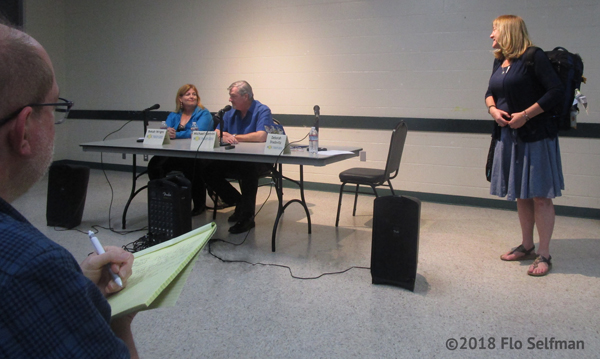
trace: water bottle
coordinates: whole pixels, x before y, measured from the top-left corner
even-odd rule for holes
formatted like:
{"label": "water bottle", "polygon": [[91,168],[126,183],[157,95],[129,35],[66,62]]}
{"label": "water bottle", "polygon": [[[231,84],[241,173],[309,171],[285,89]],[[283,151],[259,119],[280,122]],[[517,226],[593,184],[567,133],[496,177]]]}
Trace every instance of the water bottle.
{"label": "water bottle", "polygon": [[574,106],[571,108],[570,117],[570,127],[576,129],[577,127],[577,120],[578,110],[576,106]]}
{"label": "water bottle", "polygon": [[191,129],[192,132],[197,131],[198,131],[198,127],[196,122],[192,122]]}
{"label": "water bottle", "polygon": [[315,153],[315,155],[318,151],[318,132],[315,127],[312,127],[309,133],[309,153]]}
{"label": "water bottle", "polygon": [[166,121],[162,121],[160,127],[160,129],[164,129],[164,130],[168,129],[168,127]]}

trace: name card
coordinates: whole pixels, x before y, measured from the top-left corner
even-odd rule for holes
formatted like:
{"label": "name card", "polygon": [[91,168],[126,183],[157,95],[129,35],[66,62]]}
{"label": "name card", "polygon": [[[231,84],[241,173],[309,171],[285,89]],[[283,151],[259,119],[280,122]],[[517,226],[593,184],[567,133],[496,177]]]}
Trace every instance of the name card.
{"label": "name card", "polygon": [[219,147],[219,139],[216,135],[216,131],[193,131],[191,136],[191,140],[190,149],[194,151],[200,150],[207,151],[211,151],[215,148]]}
{"label": "name card", "polygon": [[145,135],[143,143],[145,145],[161,145],[170,143],[170,138],[166,129],[147,129],[146,135]]}
{"label": "name card", "polygon": [[265,146],[264,153],[267,154],[277,155],[284,154],[290,154],[291,152],[288,140],[287,135],[277,134],[268,134]]}

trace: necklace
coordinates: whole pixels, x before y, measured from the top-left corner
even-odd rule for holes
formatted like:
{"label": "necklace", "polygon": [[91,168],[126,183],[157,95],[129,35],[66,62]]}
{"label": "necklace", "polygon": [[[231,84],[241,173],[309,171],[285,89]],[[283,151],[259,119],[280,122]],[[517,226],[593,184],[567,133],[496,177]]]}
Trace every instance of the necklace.
{"label": "necklace", "polygon": [[511,66],[510,65],[506,67],[502,67],[502,75],[507,74]]}

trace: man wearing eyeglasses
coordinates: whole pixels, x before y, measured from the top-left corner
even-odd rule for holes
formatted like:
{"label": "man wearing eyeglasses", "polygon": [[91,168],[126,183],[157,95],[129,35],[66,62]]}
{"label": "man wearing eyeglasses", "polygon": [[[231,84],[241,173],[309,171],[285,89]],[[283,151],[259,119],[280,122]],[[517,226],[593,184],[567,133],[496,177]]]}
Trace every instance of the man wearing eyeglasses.
{"label": "man wearing eyeglasses", "polygon": [[106,247],[106,254],[88,256],[80,266],[68,251],[46,237],[29,223],[10,203],[23,194],[45,174],[52,159],[55,123],[63,122],[73,103],[58,97],[59,91],[49,57],[39,43],[25,33],[0,24],[0,358],[123,358],[138,357],[130,330],[132,316],[110,321],[110,306],[104,297],[121,289],[108,275],[106,265],[117,271],[125,283],[131,272],[133,256],[117,247]]}

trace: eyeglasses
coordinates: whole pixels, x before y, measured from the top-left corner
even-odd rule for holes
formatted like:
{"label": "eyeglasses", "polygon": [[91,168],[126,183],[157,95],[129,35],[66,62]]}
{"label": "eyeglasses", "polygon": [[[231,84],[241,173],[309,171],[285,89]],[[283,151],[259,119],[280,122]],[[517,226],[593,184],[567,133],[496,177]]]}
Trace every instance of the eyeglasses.
{"label": "eyeglasses", "polygon": [[74,103],[68,100],[63,98],[58,99],[62,102],[54,103],[29,104],[22,107],[16,111],[0,121],[0,127],[7,123],[12,119],[18,115],[25,107],[46,106],[55,106],[54,123],[59,124],[63,123],[67,117]]}

